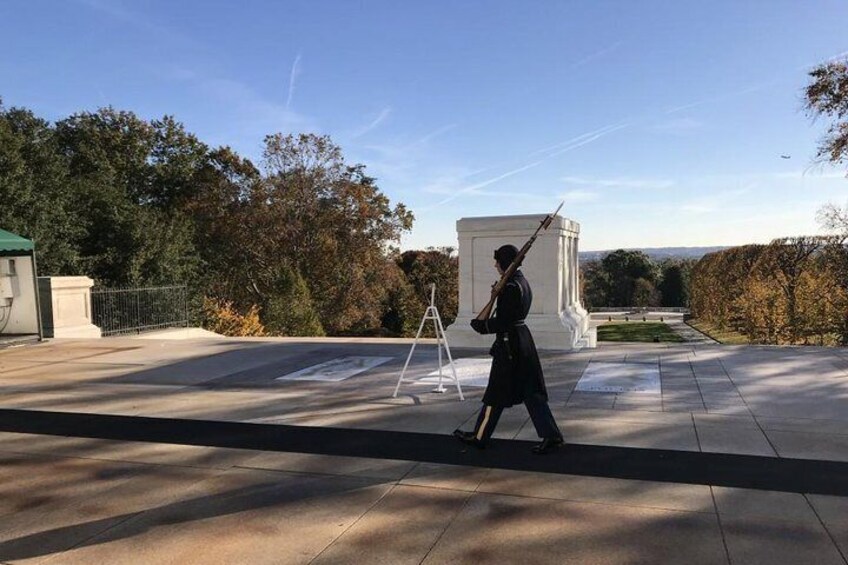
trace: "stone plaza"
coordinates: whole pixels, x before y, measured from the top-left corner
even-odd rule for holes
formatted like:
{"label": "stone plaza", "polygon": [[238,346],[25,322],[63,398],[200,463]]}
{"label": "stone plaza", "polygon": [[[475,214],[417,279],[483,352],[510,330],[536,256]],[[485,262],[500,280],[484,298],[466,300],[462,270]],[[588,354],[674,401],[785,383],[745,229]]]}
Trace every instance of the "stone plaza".
{"label": "stone plaza", "polygon": [[[453,428],[471,425],[483,388],[467,384],[463,403],[449,385],[446,393],[434,395],[431,373],[438,367],[435,344],[420,345],[410,365],[411,383],[404,383],[397,399],[391,396],[412,340],[272,338],[169,339],[169,332],[142,338],[61,340],[0,350],[0,489],[0,563],[727,563],[845,563],[848,546],[848,355],[844,349],[676,344],[601,344],[597,349],[541,352],[553,409],[569,445],[543,458],[528,453],[535,435],[523,406],[506,411],[489,450],[468,450],[449,436]],[[639,375],[640,386],[628,387],[627,381],[599,383],[593,378],[604,365],[616,368],[615,376]],[[480,350],[453,348],[458,360],[486,358]]]}

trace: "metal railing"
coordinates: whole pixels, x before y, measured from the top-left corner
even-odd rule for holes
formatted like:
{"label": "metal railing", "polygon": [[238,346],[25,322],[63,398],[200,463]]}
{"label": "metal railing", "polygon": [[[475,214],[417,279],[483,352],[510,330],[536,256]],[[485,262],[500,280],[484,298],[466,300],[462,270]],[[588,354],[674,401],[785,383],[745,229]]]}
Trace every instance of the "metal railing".
{"label": "metal railing", "polygon": [[188,295],[186,286],[168,286],[164,287],[130,288],[125,289],[93,288],[91,294],[93,323],[101,328],[103,336],[138,333],[158,329],[188,326]]}
{"label": "metal railing", "polygon": [[626,312],[631,313],[662,312],[681,313],[686,314],[691,310],[687,307],[677,307],[627,306],[622,306],[620,307],[595,307],[587,309],[591,313]]}

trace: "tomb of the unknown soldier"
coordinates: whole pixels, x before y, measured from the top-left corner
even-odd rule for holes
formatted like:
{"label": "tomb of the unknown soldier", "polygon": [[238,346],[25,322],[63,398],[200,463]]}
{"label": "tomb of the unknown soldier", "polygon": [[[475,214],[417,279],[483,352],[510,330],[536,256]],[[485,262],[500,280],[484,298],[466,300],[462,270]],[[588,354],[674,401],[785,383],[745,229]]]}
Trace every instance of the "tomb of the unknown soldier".
{"label": "tomb of the unknown soldier", "polygon": [[[494,338],[465,330],[487,299],[495,278],[492,249],[525,240],[545,216],[466,218],[459,221],[460,313],[446,334],[466,400],[454,394],[449,367],[439,365],[436,339],[420,339],[396,399],[392,394],[413,340],[408,338],[232,338],[180,329],[117,337],[58,339],[0,350],[0,473],[4,495],[0,500],[0,562],[115,563],[181,562],[226,563],[514,562],[557,563],[570,554],[580,562],[723,563],[839,563],[846,544],[848,505],[848,354],[841,348],[727,346],[680,331],[685,343],[586,343],[598,323],[580,305],[577,289],[577,223],[558,217],[531,248],[522,267],[535,293],[527,324],[537,340],[550,409],[567,444],[541,457],[530,453],[539,435],[523,405],[505,410],[485,450],[457,442],[452,430],[474,428],[492,362],[486,347]],[[647,314],[647,318],[665,317],[672,328],[684,325],[678,313]],[[447,394],[431,392],[442,381]]]}
{"label": "tomb of the unknown soldier", "polygon": [[313,1],[3,0],[0,4],[0,369],[0,565],[848,565],[848,2],[541,2]]}
{"label": "tomb of the unknown soldier", "polygon": [[[538,348],[567,351],[584,347],[593,347],[595,343],[594,328],[589,328],[589,315],[580,303],[579,288],[578,246],[580,226],[577,222],[556,215],[550,226],[540,234],[524,261],[521,268],[532,284],[533,302],[526,320]],[[525,215],[471,218],[463,218],[457,221],[459,264],[459,310],[456,320],[446,331],[451,344],[464,347],[488,347],[492,340],[477,334],[470,328],[469,323],[487,302],[497,275],[493,269],[492,251],[504,244],[512,244],[519,247],[531,236],[545,215]]]}

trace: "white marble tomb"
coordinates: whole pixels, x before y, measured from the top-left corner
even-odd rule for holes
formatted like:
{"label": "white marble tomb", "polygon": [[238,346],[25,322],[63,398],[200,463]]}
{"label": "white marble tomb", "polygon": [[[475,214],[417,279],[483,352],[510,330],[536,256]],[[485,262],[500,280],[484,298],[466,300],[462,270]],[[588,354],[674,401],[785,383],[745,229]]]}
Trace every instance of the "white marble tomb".
{"label": "white marble tomb", "polygon": [[[573,350],[596,345],[595,329],[589,329],[589,316],[581,304],[579,294],[578,248],[579,223],[556,215],[547,230],[541,232],[525,259],[521,268],[530,283],[534,298],[526,322],[532,333],[538,349],[559,350]],[[481,336],[471,329],[470,322],[490,299],[492,285],[499,279],[493,260],[494,250],[505,244],[512,244],[520,249],[531,236],[546,215],[530,215],[463,218],[457,221],[459,245],[459,306],[457,319],[446,331],[450,347],[489,347],[494,337],[490,335]]]}

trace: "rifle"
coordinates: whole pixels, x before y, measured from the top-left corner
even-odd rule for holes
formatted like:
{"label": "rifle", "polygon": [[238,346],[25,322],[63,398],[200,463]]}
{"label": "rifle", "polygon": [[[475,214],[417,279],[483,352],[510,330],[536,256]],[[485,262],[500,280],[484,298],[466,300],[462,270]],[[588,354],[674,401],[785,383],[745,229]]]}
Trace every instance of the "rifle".
{"label": "rifle", "polygon": [[564,204],[564,200],[553,213],[548,215],[541,221],[540,225],[529,239],[520,250],[516,257],[505,271],[498,282],[493,285],[490,299],[484,308],[480,311],[476,317],[477,320],[489,320],[496,299],[502,291],[510,277],[512,276],[519,266],[537,237],[540,231],[548,228],[553,219]]}

